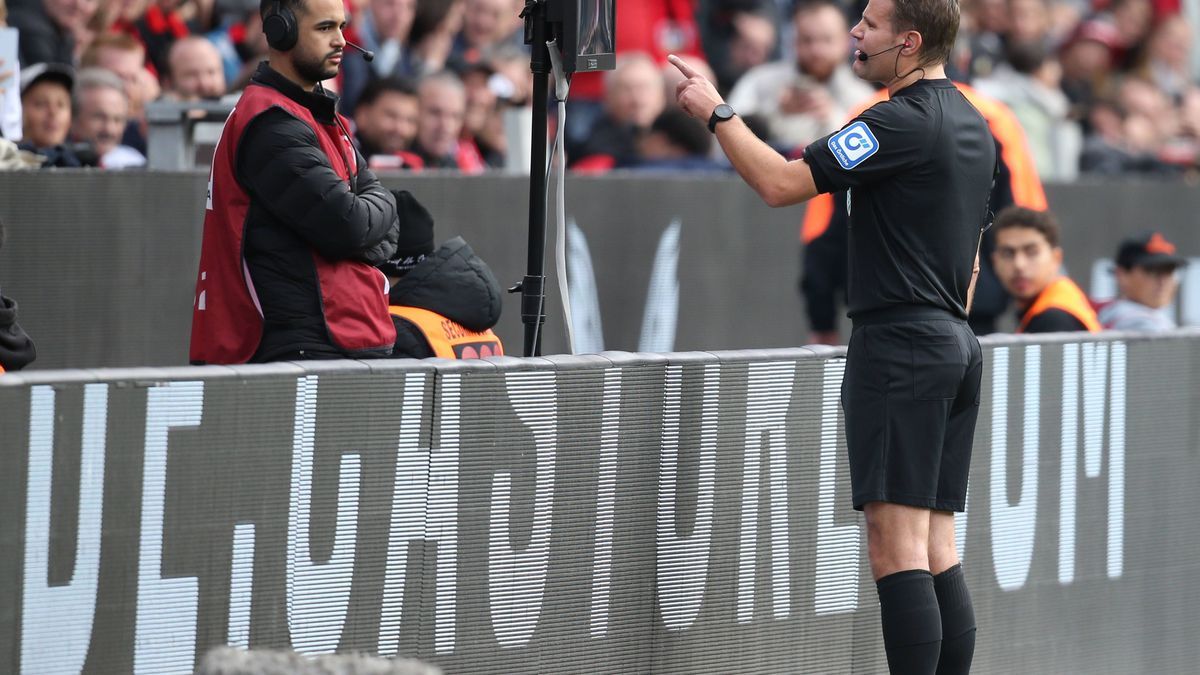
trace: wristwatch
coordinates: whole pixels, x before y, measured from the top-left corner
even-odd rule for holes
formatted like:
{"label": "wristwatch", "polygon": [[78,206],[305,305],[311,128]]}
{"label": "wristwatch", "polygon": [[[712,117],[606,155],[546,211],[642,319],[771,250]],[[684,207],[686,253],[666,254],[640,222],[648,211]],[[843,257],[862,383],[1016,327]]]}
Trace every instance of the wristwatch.
{"label": "wristwatch", "polygon": [[709,119],[707,125],[710,132],[715,133],[716,127],[719,123],[727,121],[733,118],[736,114],[732,107],[727,104],[724,103],[717,105]]}

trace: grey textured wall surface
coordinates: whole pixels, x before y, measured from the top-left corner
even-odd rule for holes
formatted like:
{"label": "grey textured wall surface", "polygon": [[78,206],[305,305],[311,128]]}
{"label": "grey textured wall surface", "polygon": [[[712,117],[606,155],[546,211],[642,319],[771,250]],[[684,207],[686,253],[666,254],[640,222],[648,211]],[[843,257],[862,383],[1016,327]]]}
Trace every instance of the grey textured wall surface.
{"label": "grey textured wall surface", "polygon": [[[584,236],[576,245],[575,322],[589,337],[587,350],[666,351],[795,347],[807,342],[807,326],[797,288],[800,246],[797,235],[804,207],[771,210],[734,177],[647,177],[628,174],[568,180],[567,212]],[[21,322],[40,347],[35,368],[174,366],[186,363],[207,176],[197,173],[71,172],[7,173],[0,178],[0,216],[9,230],[9,243],[0,253],[0,287],[20,304]],[[1200,256],[1200,232],[1184,214],[1200,213],[1200,192],[1182,184],[1132,183],[1050,186],[1050,202],[1063,221],[1067,269],[1088,291],[1095,261],[1111,258],[1122,235],[1146,227],[1162,228],[1187,255]],[[411,189],[434,213],[439,241],[462,234],[507,287],[525,273],[527,182],[519,177],[497,175],[477,177],[395,174],[383,177],[388,186]],[[552,259],[548,258],[550,288],[544,354],[567,351]],[[518,295],[509,295],[498,331],[510,354],[520,354],[523,334]],[[1200,273],[1183,293],[1192,304],[1192,320],[1200,325]]]}
{"label": "grey textured wall surface", "polygon": [[[458,362],[375,361],[235,367],[31,372],[0,377],[0,513],[0,671],[38,673],[187,672],[206,648],[221,644],[298,649],[306,653],[353,650],[420,657],[454,673],[614,672],[879,673],[886,669],[861,517],[850,508],[839,389],[844,362],[842,350],[816,348],[709,353],[629,354]],[[967,514],[958,516],[959,540],[980,626],[976,673],[1193,673],[1200,658],[1195,509],[1200,493],[1200,333],[1186,331],[1156,338],[1120,335],[1080,342],[1002,338],[985,340],[985,371]]]}

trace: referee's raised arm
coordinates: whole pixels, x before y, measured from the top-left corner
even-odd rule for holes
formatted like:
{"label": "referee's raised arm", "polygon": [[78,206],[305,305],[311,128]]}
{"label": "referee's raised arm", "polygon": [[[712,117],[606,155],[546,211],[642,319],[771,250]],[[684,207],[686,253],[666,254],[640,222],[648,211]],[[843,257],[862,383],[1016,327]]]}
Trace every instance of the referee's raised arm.
{"label": "referee's raised arm", "polygon": [[677,86],[676,93],[679,107],[694,118],[706,123],[717,139],[735,170],[762,198],[770,207],[781,207],[801,203],[819,194],[810,168],[803,160],[788,161],[756,136],[724,101],[712,84],[677,55],[669,55],[669,61],[687,78]]}

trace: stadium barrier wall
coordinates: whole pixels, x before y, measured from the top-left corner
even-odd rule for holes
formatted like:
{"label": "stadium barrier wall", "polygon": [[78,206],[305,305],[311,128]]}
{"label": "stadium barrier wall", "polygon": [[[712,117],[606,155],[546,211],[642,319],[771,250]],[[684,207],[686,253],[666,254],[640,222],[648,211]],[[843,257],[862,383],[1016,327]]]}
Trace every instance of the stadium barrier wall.
{"label": "stadium barrier wall", "polygon": [[[578,353],[611,350],[658,352],[793,347],[807,343],[807,325],[797,287],[800,269],[798,231],[804,208],[770,209],[735,177],[622,175],[568,180],[568,216],[577,224],[570,252]],[[37,369],[186,365],[207,178],[203,173],[42,172],[6,173],[0,181],[0,217],[9,229],[9,241],[0,254],[0,286],[20,303],[21,322],[38,344]],[[1183,184],[1126,182],[1049,186],[1049,199],[1064,224],[1063,242],[1068,270],[1085,289],[1103,296],[1113,285],[1106,269],[1121,237],[1142,228],[1160,227],[1184,254],[1200,259],[1200,233],[1191,214],[1200,213],[1200,191]],[[523,177],[502,175],[481,176],[392,174],[383,178],[386,185],[411,189],[433,212],[439,241],[461,234],[491,266],[504,286],[519,281],[525,273],[527,232],[527,183]],[[547,265],[553,289],[547,303],[545,353],[567,352],[553,268]],[[1200,266],[1185,276],[1178,313],[1182,324],[1200,325]],[[521,353],[520,296],[508,295],[498,332],[513,355]]]}
{"label": "stadium barrier wall", "polygon": [[[350,650],[425,659],[452,673],[880,673],[886,670],[861,516],[851,509],[839,395],[845,352],[831,348],[706,353],[627,354],[478,361],[352,361],[264,366],[35,372],[0,376],[3,466],[0,483],[0,670],[16,673],[184,673],[212,645],[291,648],[310,654]],[[1200,479],[1200,331],[1182,331],[1159,337],[1116,335],[1084,340],[989,338],[966,515],[957,517],[960,546],[980,625],[975,673],[1192,673],[1200,655],[1196,638]]]}

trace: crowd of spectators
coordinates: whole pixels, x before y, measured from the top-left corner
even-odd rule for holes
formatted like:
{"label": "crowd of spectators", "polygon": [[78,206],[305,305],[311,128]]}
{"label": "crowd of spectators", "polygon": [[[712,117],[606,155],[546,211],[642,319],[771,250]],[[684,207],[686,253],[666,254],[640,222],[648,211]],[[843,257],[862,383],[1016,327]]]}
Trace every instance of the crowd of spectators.
{"label": "crowd of spectators", "polygon": [[[847,68],[854,47],[846,31],[862,12],[863,0],[641,0],[619,6],[616,71],[574,77],[566,129],[570,165],[580,172],[643,167],[712,170],[721,166],[720,153],[673,111],[673,69],[664,66],[667,53],[680,53],[714,78],[735,109],[772,145],[787,155],[838,126],[873,91]],[[1195,171],[1200,153],[1200,98],[1193,49],[1195,19],[1181,15],[1180,0],[963,0],[961,29],[950,68],[953,77],[1010,106],[1024,128],[1042,179],[1071,181],[1080,174],[1177,174]],[[235,97],[266,53],[257,0],[7,0],[6,22],[20,31],[19,79],[13,64],[0,64],[1,88],[19,87],[24,123],[0,125],[5,136],[53,166],[135,167],[143,163],[146,150],[146,105],[155,100],[190,101]],[[519,13],[525,0],[346,0],[351,21],[346,38],[375,53],[373,62],[348,48],[340,75],[327,86],[341,92],[341,110],[358,124],[357,136],[375,166],[406,169],[437,168],[473,173],[511,164],[509,148],[531,102],[532,81]]]}

